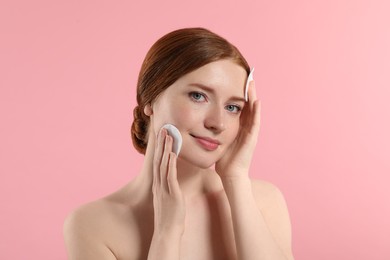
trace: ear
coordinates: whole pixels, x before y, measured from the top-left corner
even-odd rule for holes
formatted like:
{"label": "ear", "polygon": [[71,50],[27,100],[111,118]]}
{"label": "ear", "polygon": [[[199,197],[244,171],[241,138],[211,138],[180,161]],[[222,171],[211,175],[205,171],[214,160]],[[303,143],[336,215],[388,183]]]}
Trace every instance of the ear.
{"label": "ear", "polygon": [[154,113],[153,112],[152,108],[150,104],[147,104],[144,108],[144,114],[148,116],[150,116]]}

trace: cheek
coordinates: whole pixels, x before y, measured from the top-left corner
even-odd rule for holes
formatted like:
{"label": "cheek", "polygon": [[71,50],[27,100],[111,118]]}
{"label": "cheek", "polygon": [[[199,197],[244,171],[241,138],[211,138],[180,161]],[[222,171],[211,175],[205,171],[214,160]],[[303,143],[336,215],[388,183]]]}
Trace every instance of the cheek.
{"label": "cheek", "polygon": [[185,104],[180,106],[180,105],[175,106],[175,110],[171,112],[171,114],[172,122],[178,125],[178,126],[182,126],[182,128],[187,128],[195,126],[193,125],[198,125],[201,120],[202,115],[200,112],[202,111],[199,111],[187,104],[185,106]]}
{"label": "cheek", "polygon": [[182,100],[177,100],[169,102],[167,101],[155,108],[154,115],[154,121],[156,134],[161,127],[165,124],[169,123],[174,125],[180,129],[184,130],[191,126],[195,122],[199,122],[200,113],[190,105]]}
{"label": "cheek", "polygon": [[200,107],[193,103],[185,97],[180,97],[173,99],[169,106],[167,106],[167,113],[169,113],[169,115],[170,123],[175,124],[178,126],[182,125],[184,128],[190,124],[194,123],[198,123],[198,122],[202,115],[201,116],[201,111]]}

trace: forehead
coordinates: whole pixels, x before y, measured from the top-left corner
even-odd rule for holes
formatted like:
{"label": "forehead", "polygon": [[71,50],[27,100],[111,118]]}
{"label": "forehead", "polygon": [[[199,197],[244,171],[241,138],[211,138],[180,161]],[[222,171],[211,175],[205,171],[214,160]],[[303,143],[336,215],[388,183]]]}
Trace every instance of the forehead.
{"label": "forehead", "polygon": [[231,60],[222,60],[214,62],[205,65],[185,75],[176,81],[175,85],[182,87],[195,83],[204,85],[214,89],[215,91],[219,91],[228,92],[231,94],[239,95],[243,95],[244,88],[246,81],[247,77],[247,73],[245,69]]}

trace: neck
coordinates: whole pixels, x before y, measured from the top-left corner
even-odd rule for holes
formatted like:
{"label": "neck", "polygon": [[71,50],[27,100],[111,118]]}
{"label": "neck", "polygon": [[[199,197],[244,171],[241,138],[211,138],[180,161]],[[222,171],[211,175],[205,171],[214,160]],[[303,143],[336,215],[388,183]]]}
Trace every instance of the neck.
{"label": "neck", "polygon": [[[188,200],[203,194],[210,190],[211,185],[215,184],[220,179],[213,170],[200,168],[178,157],[177,162],[177,175],[179,184],[184,197]],[[153,181],[153,155],[154,153],[153,149],[149,149],[149,147],[154,148],[154,145],[148,145],[148,149],[146,150],[143,166],[140,173],[131,183],[131,188],[134,192],[131,194],[137,194],[136,201],[147,201],[152,205],[151,201],[153,201],[152,187]]]}
{"label": "neck", "polygon": [[185,197],[190,198],[204,193],[207,189],[208,180],[209,180],[212,174],[210,169],[204,169],[197,167],[193,165],[181,158],[178,158],[177,163],[177,175],[179,184],[182,191]]}

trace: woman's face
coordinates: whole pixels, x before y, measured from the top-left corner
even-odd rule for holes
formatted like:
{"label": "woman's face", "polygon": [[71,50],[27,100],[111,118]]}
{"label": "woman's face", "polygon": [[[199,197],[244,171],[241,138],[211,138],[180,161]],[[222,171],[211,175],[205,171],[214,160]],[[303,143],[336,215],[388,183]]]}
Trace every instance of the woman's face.
{"label": "woman's face", "polygon": [[247,76],[245,69],[237,64],[230,60],[222,60],[210,63],[180,78],[173,84],[160,94],[156,100],[152,103],[152,113],[151,117],[154,127],[153,131],[156,136],[161,127],[165,124],[169,123],[175,125],[180,131],[183,138],[183,143],[179,157],[201,168],[207,168],[211,166],[222,157],[226,150],[236,138],[240,125],[240,114],[245,104],[244,95],[244,88]]}

